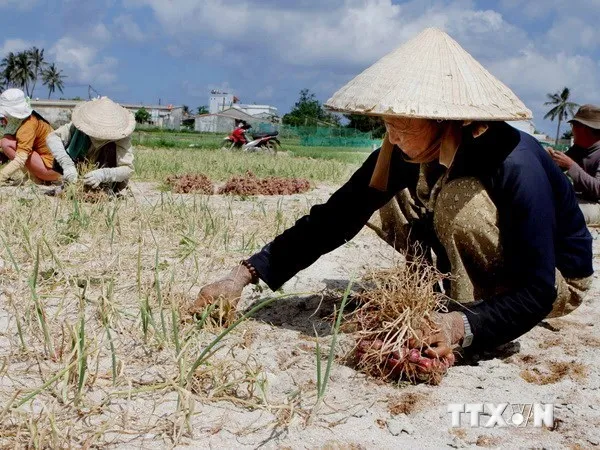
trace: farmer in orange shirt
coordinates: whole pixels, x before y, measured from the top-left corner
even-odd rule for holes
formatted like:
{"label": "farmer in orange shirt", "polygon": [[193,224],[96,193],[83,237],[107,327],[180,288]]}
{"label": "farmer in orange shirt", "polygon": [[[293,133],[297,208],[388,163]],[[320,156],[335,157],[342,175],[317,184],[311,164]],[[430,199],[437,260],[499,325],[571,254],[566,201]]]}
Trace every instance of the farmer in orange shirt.
{"label": "farmer in orange shirt", "polygon": [[58,181],[62,176],[52,169],[54,158],[46,144],[46,138],[53,130],[49,123],[31,108],[23,92],[18,89],[9,89],[0,95],[0,114],[5,125],[4,136],[0,142],[1,149],[11,161],[0,171],[0,183],[5,183],[16,173],[25,169],[36,179],[43,181]]}

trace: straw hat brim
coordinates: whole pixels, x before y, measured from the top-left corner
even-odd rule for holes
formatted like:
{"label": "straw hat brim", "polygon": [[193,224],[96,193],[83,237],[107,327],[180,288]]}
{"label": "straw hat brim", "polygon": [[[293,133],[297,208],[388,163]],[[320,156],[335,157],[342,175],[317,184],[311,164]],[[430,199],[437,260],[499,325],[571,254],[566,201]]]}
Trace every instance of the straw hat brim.
{"label": "straw hat brim", "polygon": [[381,116],[390,116],[448,120],[476,120],[499,121],[523,120],[532,118],[532,113],[512,91],[490,73],[455,41],[441,30],[429,28],[381,59],[356,77],[334,94],[325,104],[328,109],[339,112]]}
{"label": "straw hat brim", "polygon": [[101,140],[109,140],[113,141],[122,139],[132,134],[136,124],[134,114],[104,96],[103,98],[80,104],[74,110],[72,114],[72,122],[75,127],[90,137]]}
{"label": "straw hat brim", "polygon": [[568,121],[569,123],[578,122],[584,125],[597,130],[600,130],[600,120],[588,120],[580,118],[574,118]]}

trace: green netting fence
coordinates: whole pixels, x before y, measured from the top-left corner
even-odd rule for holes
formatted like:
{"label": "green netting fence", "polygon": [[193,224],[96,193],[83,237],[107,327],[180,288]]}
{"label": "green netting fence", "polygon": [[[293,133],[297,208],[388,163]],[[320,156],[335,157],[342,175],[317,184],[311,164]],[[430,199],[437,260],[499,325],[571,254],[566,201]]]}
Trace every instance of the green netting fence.
{"label": "green netting fence", "polygon": [[371,147],[374,145],[379,146],[382,140],[374,138],[372,134],[359,131],[351,128],[339,127],[295,127],[282,125],[279,129],[280,137],[288,139],[298,139],[300,145],[307,146],[332,147]]}

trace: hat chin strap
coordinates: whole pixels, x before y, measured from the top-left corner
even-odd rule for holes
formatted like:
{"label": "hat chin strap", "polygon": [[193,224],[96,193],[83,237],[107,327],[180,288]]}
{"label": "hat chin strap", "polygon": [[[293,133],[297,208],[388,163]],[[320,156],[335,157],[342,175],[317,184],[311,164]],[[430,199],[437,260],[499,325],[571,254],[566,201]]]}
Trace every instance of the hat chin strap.
{"label": "hat chin strap", "polygon": [[369,186],[380,191],[385,192],[387,188],[390,164],[393,150],[393,145],[389,140],[387,131],[384,136],[382,145],[378,157],[375,168],[372,175]]}

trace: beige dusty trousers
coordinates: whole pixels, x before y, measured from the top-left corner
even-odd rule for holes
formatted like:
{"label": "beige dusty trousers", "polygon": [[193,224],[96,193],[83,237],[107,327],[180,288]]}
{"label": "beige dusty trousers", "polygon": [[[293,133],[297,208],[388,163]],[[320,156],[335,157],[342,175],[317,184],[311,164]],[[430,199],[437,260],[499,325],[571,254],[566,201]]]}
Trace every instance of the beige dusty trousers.
{"label": "beige dusty trousers", "polygon": [[584,216],[585,221],[587,225],[594,226],[600,226],[600,203],[581,199],[578,199],[579,206]]}
{"label": "beige dusty trousers", "polygon": [[[448,294],[450,298],[462,303],[468,303],[478,299],[484,299],[511,289],[511,284],[503,265],[503,253],[498,225],[498,212],[481,182],[475,178],[465,177],[443,184],[433,204],[433,231],[445,251],[452,277]],[[380,237],[410,258],[413,253],[415,241],[412,225],[420,220],[426,212],[424,208],[418,208],[409,191],[405,189],[379,211],[381,222]],[[591,284],[591,277],[580,279],[565,279],[557,269],[556,278],[557,297],[552,311],[548,317],[558,317],[569,313],[580,305]]]}

